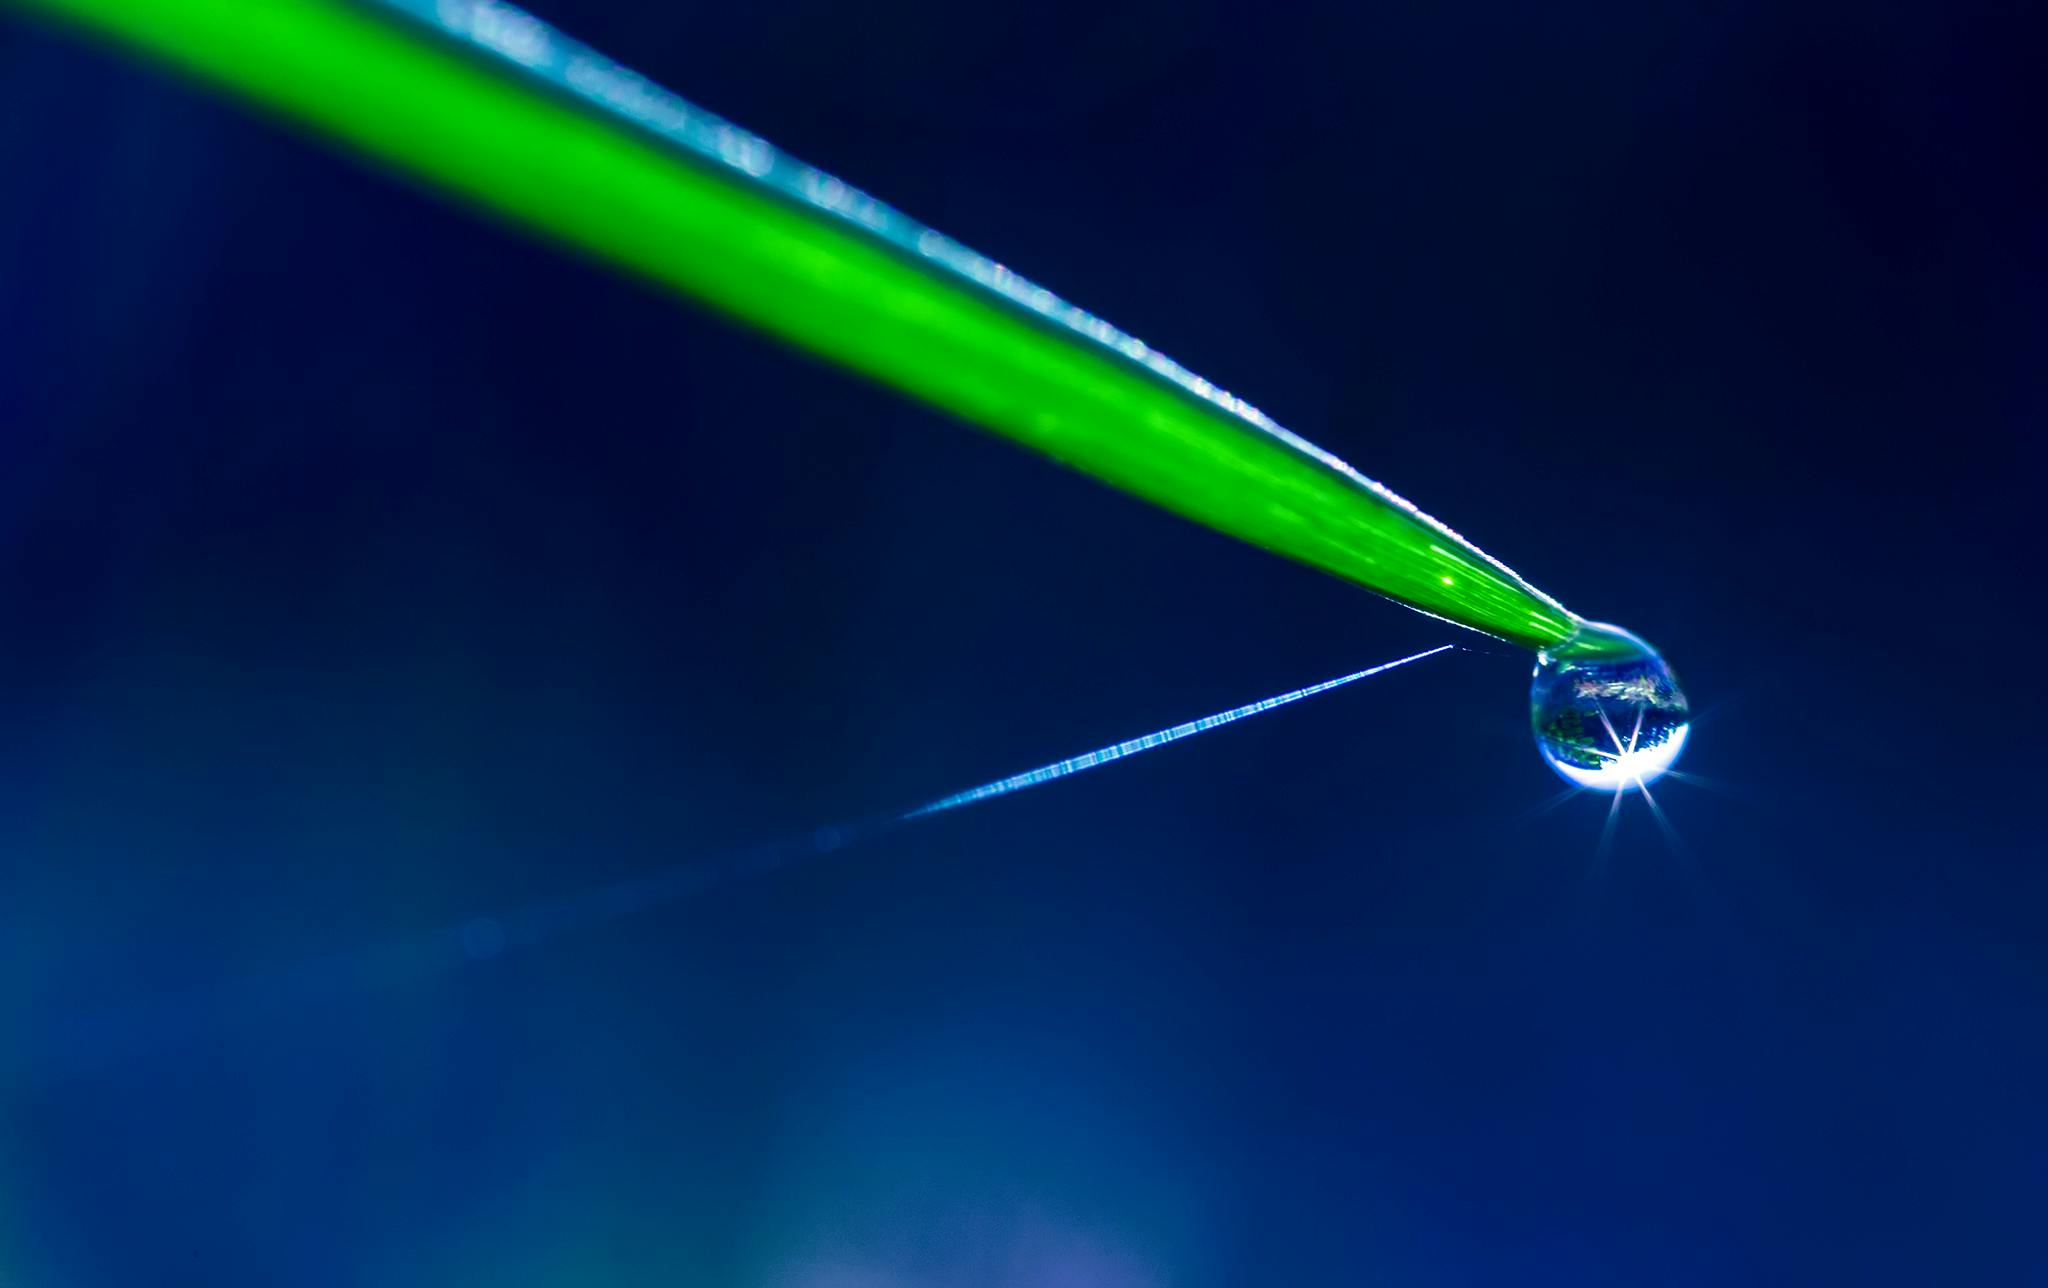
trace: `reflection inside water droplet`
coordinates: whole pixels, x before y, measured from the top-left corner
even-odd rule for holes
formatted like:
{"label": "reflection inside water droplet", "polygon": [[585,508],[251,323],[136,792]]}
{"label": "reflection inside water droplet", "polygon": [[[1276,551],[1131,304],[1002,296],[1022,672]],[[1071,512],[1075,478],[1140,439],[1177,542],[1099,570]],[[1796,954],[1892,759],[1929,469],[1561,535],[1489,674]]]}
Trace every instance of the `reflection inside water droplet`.
{"label": "reflection inside water droplet", "polygon": [[1656,651],[1637,637],[1616,627],[1589,622],[1557,650],[1540,654],[1531,689],[1532,724],[1540,752],[1553,769],[1576,786],[1613,790],[1648,784],[1672,768],[1688,737],[1690,722],[1689,704],[1670,668]]}

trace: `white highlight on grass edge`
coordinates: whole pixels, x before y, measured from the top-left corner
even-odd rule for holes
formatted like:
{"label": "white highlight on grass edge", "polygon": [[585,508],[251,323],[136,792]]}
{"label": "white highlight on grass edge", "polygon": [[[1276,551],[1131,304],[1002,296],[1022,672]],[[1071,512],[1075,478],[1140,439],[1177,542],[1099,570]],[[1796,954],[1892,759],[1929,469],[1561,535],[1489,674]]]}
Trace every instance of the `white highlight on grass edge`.
{"label": "white highlight on grass edge", "polygon": [[987,800],[1065,777],[1301,700],[1435,655],[1456,646],[1449,644],[1290,692],[1091,751],[942,798],[902,815],[906,821]]}
{"label": "white highlight on grass edge", "polygon": [[[1474,570],[1540,602],[1555,618],[1531,610],[1531,621],[1553,628],[1569,628],[1578,620],[1564,607],[1438,519],[1323,448],[1282,427],[1257,408],[1178,364],[1156,349],[1001,264],[924,225],[837,177],[793,159],[765,140],[685,100],[505,0],[376,0],[476,49],[504,59],[552,86],[698,157],[724,165],[781,194],[854,225],[933,266],[970,281],[1072,333],[1107,348],[1252,429],[1312,459],[1449,542],[1482,566]],[[1441,557],[1456,558],[1449,549],[1431,546]]]}

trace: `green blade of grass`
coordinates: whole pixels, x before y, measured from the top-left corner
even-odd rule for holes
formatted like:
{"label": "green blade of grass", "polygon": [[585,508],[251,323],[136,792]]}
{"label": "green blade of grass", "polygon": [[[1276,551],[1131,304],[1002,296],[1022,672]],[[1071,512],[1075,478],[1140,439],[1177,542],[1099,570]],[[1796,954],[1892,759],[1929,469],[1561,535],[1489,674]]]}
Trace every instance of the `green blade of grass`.
{"label": "green blade of grass", "polygon": [[1063,304],[1028,284],[976,282],[945,250],[987,264],[942,238],[930,263],[843,211],[809,207],[764,181],[758,155],[696,155],[629,116],[571,96],[531,75],[533,33],[561,38],[516,9],[482,0],[380,0],[431,21],[437,8],[497,23],[491,33],[430,26],[346,0],[10,0],[72,21],[346,143],[503,218],[544,234],[1207,526],[1343,578],[1421,611],[1533,649],[1598,651],[1598,632],[1568,642],[1583,624],[1562,606],[1407,502],[1139,345]]}

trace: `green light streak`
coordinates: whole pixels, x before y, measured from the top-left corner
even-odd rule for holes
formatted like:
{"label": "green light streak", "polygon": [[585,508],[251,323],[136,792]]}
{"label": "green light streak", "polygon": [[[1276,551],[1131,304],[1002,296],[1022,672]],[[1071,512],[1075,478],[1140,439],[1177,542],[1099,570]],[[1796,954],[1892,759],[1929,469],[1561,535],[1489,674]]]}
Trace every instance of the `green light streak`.
{"label": "green light streak", "polygon": [[1581,621],[1467,542],[1318,453],[1174,386],[1123,354],[1050,325],[994,292],[920,264],[865,231],[750,184],[746,174],[701,163],[628,123],[602,117],[409,25],[339,0],[11,0],[76,22],[341,140],[514,223],[539,231],[1209,527],[1341,577],[1422,611],[1526,647],[1574,654],[1604,651],[1596,632],[1571,640]]}

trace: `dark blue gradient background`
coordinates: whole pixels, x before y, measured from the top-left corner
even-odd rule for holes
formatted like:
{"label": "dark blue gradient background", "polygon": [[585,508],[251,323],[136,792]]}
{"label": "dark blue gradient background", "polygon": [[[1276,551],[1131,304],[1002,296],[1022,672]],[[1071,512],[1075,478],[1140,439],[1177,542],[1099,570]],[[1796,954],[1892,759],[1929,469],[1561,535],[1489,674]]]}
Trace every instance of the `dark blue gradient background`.
{"label": "dark blue gradient background", "polygon": [[559,0],[543,16],[1112,319],[1416,499],[1578,609],[1663,643],[1704,712],[1685,766],[1717,784],[1664,789],[1681,854],[1632,802],[1602,862],[1600,799],[1529,815],[1558,788],[1529,745],[1523,657],[1455,653],[1122,765],[525,950],[435,970],[358,954],[498,909],[933,795],[1462,636],[1335,582],[1193,528],[495,226],[235,108],[13,19],[0,26],[0,1277],[17,1285],[708,1285],[833,1288],[1437,1285],[2023,1284],[2048,1280],[2048,1052],[2037,635],[2011,601],[2036,596],[2048,276],[2039,7],[1054,4],[678,6]]}

